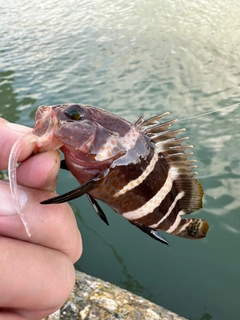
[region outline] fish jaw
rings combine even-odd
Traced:
[[[54,109],[50,106],[40,106],[37,110],[35,117],[35,125],[33,130],[33,134],[38,137],[36,139],[36,144],[35,153],[48,151],[51,150],[56,150],[60,148],[63,144],[61,141],[56,138],[55,133],[58,129],[60,125],[58,118]]]

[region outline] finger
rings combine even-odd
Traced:
[[[66,255],[61,252],[29,243],[8,238],[0,237],[0,261],[5,263],[0,263],[0,274],[5,275],[0,278],[0,307],[15,309],[18,314],[23,315],[28,319],[39,319],[56,310],[63,304],[69,295],[74,285],[75,279],[75,273],[73,265],[71,261]]]
[[[26,320],[26,317],[21,316],[19,315],[15,315],[17,314],[10,311],[3,309],[1,310],[0,311],[0,320]]]
[[[25,147],[20,154],[19,161],[27,160],[20,165],[18,171],[17,177],[19,178],[17,182],[26,186],[31,186],[34,188],[49,190],[54,190],[56,186],[57,174],[60,165],[60,161],[59,156],[57,151],[43,154],[39,154],[34,157],[27,159],[31,154],[35,147],[35,143],[31,143]],[[10,123],[0,117],[0,128],[1,132],[0,147],[1,152],[0,165],[0,170],[7,169],[9,156],[12,148],[14,144],[20,136],[32,130],[33,129],[16,124]]]
[[[0,170],[6,170],[8,166],[8,161],[11,150],[14,144],[17,140],[20,137],[24,134],[29,132],[33,129],[16,124],[8,123],[5,119],[1,118],[0,119],[0,130],[1,134],[0,145],[1,154],[0,161]],[[25,147],[20,154],[19,158],[19,162],[20,161],[29,157],[33,151],[35,146],[35,143],[31,143]]]
[[[33,188],[38,189],[54,191],[56,187],[58,173],[60,166],[60,156],[58,151],[50,151],[48,152],[44,152],[33,156],[21,163],[17,170],[17,181],[20,185]]]
[[[5,236],[27,241],[34,243],[64,252],[74,263],[78,260],[82,252],[82,245],[81,236],[71,207],[66,203],[54,205],[40,205],[41,201],[56,195],[54,192],[37,190],[25,187],[19,187],[18,193],[25,217],[29,225],[32,235],[29,239],[27,235],[20,218],[15,209],[9,187],[8,183],[5,181],[0,181],[0,234]]]

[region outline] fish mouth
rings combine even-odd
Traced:
[[[37,147],[37,152],[49,151],[50,150],[55,150],[59,148],[63,145],[54,135],[54,134],[59,127],[60,125],[57,115],[54,109],[50,106],[39,106],[36,112],[35,119],[35,125],[32,132],[32,133],[39,138],[36,139]]]

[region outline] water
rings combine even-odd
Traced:
[[[89,103],[106,109],[134,122],[143,112],[149,117],[163,111],[171,111],[171,117],[182,119],[240,102],[239,86],[240,80],[240,5],[238,1],[155,0],[115,1],[105,0],[67,1],[46,0],[42,2],[21,0],[0,1],[0,115],[13,122],[33,126],[35,109],[40,105],[73,102]],[[78,199],[72,202],[83,238],[84,252],[76,268],[130,290],[172,310],[192,320],[226,320],[239,318],[240,275],[239,245],[240,241],[240,172],[239,137],[240,107],[194,119],[182,121],[174,127],[186,127],[198,166],[198,177],[204,188],[204,208],[193,215],[208,220],[211,227],[207,238],[201,241],[190,241],[166,235],[172,246],[164,246],[150,238],[132,226],[125,220],[103,205],[110,224],[109,228],[96,216],[86,198]],[[67,172],[61,172],[57,192],[63,193],[78,185]]]

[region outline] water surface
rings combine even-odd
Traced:
[[[0,1],[0,115],[10,121],[33,126],[35,110],[40,105],[50,105],[67,102],[80,102],[96,105],[134,122],[143,112],[149,117],[164,111],[171,111],[171,117],[182,119],[231,105],[240,101],[239,87],[240,79],[240,6],[238,1],[155,0],[115,1],[105,0],[67,1],[46,0],[42,2],[21,0]],[[190,137],[189,143],[194,145],[194,154],[192,158],[197,160],[198,177],[204,188],[204,208],[193,215],[209,221],[211,228],[206,239],[199,241],[190,241],[166,235],[172,246],[167,247],[146,236],[104,205],[110,226],[106,226],[96,215],[85,197],[72,201],[84,242],[84,254],[75,267],[85,272],[116,284],[143,296],[192,320],[222,320],[239,318],[240,275],[239,245],[240,241],[240,173],[239,138],[240,108],[233,108],[226,111],[179,122],[175,127],[184,126],[187,130],[186,135]],[[78,185],[67,172],[61,172],[57,192],[63,193]]]

